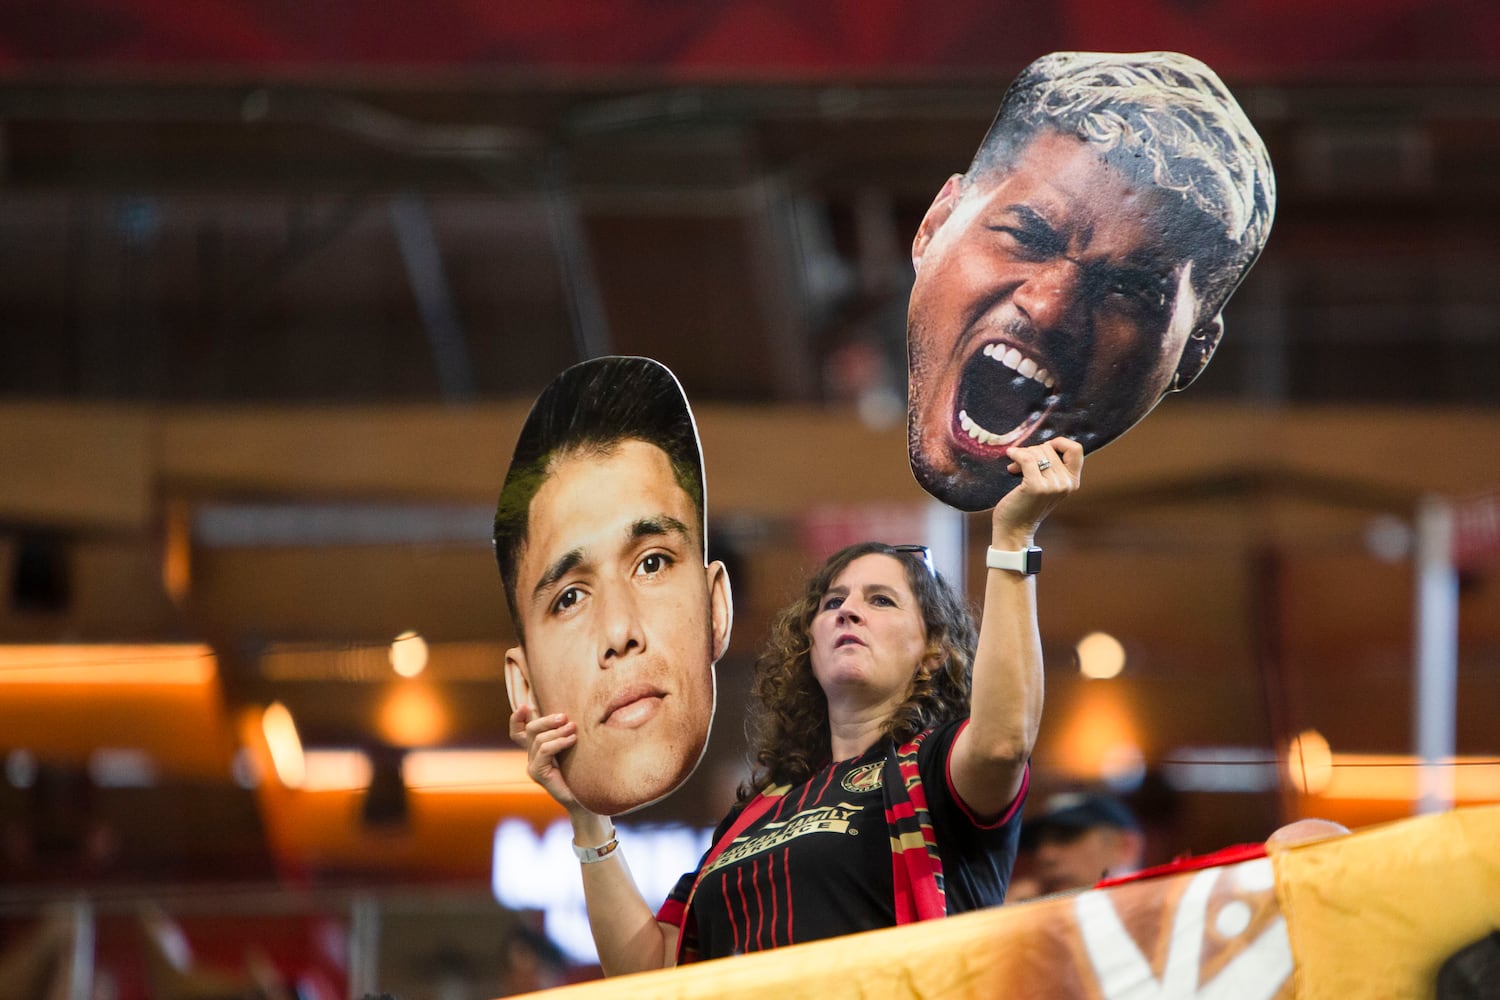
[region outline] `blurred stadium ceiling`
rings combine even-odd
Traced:
[[[1092,494],[1055,525],[1043,607],[1049,654],[1065,673],[1072,628],[1111,628],[1130,645],[1140,730],[1162,745],[1272,744],[1315,721],[1339,750],[1408,750],[1410,583],[1408,567],[1374,560],[1361,537],[1372,514],[1398,512],[1421,492],[1493,489],[1495,443],[1500,363],[1500,9],[1492,4],[1059,3],[945,4],[941,17],[911,2],[672,5],[625,0],[566,11],[528,5],[23,3],[0,10],[0,491],[0,642],[205,640],[214,647],[225,718],[213,738],[184,727],[165,740],[209,742],[217,779],[162,768],[157,788],[84,789],[75,770],[58,777],[62,814],[88,798],[121,838],[121,877],[180,878],[287,867],[342,872],[485,865],[494,802],[417,815],[431,839],[360,841],[356,795],[290,820],[224,769],[250,714],[279,699],[300,718],[308,746],[380,745],[386,707],[401,685],[379,668],[385,642],[409,627],[430,637],[450,747],[504,746],[503,694],[492,671],[509,629],[482,527],[524,407],[561,367],[598,353],[650,354],[676,371],[700,415],[718,534],[735,557],[740,619],[720,691],[736,692],[772,607],[803,566],[795,515],[818,504],[917,503],[898,426],[849,420],[852,404],[903,398],[910,235],[943,179],[965,168],[1011,76],[1033,57],[1058,48],[1182,49],[1223,74],[1272,148],[1281,196],[1270,246],[1227,310],[1228,334],[1203,380],[1090,466]],[[709,820],[739,761],[738,705],[727,698],[704,769],[662,812]],[[1477,575],[1465,587],[1464,691],[1495,693],[1496,589]],[[1182,821],[1197,850],[1248,836],[1231,821],[1275,812],[1274,794],[1250,810],[1202,806]],[[90,715],[36,716],[81,760],[121,707],[106,696]],[[1049,740],[1086,721],[1084,690],[1060,678],[1049,693]],[[1463,752],[1494,752],[1490,714],[1473,702],[1460,721]],[[13,783],[0,786],[0,815],[25,816],[39,797]],[[302,827],[308,835],[275,857],[269,839]],[[86,830],[57,833],[68,851],[87,844]]]
[[[944,177],[964,169],[1011,76],[1037,54],[1060,48],[1175,48],[1203,58],[1231,84],[1272,148],[1281,194],[1277,225],[1256,274],[1230,305],[1228,338],[1197,394],[1259,401],[1495,403],[1499,359],[1495,165],[1500,150],[1500,15],[1488,4],[1220,4],[950,3],[939,16],[907,0],[820,5],[729,3],[693,8],[624,0],[589,6],[273,5],[89,2],[8,4],[0,16],[0,340],[0,394],[170,402],[470,400],[528,396],[569,361],[605,353],[646,353],[673,367],[694,399],[799,402],[902,386],[909,235]]]

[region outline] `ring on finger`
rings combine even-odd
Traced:
[[[1050,467],[1052,463],[1050,459],[1044,458],[1038,462],[1037,467],[1038,471],[1045,471]]]

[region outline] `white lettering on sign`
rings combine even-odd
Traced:
[[[1278,915],[1254,940],[1248,942],[1210,981],[1200,984],[1202,952],[1208,929],[1208,908],[1211,893],[1222,874],[1228,873],[1242,891],[1266,891],[1269,859],[1259,859],[1234,866],[1206,869],[1193,876],[1173,915],[1165,963],[1159,978],[1116,911],[1107,890],[1082,892],[1075,901],[1075,910],[1087,954],[1105,1000],[1271,1000],[1292,975],[1293,961],[1284,918]],[[1231,900],[1227,905],[1243,905],[1243,901]],[[1244,920],[1242,934],[1250,925]]]
[[[571,848],[572,832],[568,822],[555,821],[539,837],[531,824],[522,820],[505,820],[497,826],[493,841],[492,890],[497,901],[508,908],[542,910],[546,935],[574,962],[595,963],[597,955],[589,927],[578,862]],[[616,830],[632,874],[649,907],[659,906],[683,873],[693,870],[710,845],[712,830],[677,826],[618,826]]]

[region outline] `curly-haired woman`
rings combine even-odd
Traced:
[[[572,723],[558,715],[535,718],[524,707],[511,717],[512,734],[529,749],[529,774],[568,810],[581,860],[590,921],[604,972],[618,974],[798,943],[984,907],[1002,902],[1015,855],[1029,759],[1042,711],[1042,659],[1035,607],[1033,538],[1044,517],[1079,485],[1084,450],[1070,439],[1056,438],[1040,445],[1010,449],[1011,470],[1022,482],[994,507],[982,623],[977,631],[960,595],[932,570],[925,548],[864,542],[835,553],[809,581],[801,597],[781,614],[755,670],[751,710],[754,772],[697,869],[682,878],[659,912],[651,912],[624,865],[609,819],[580,808],[562,780],[555,759],[577,739]]]

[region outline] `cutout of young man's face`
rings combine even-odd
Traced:
[[[517,565],[515,599],[524,643],[506,653],[506,679],[512,707],[529,703],[538,715],[562,712],[577,725],[578,742],[558,759],[563,778],[581,805],[602,815],[618,815],[654,802],[676,789],[692,774],[706,747],[715,705],[714,663],[728,645],[732,610],[728,579],[722,562],[704,566],[701,515],[678,480],[666,451],[641,439],[625,439],[604,447],[561,451],[550,459],[544,480],[530,502],[526,536]]]
[[[1092,451],[1119,436],[1148,413],[1169,389],[1187,385],[1207,362],[1223,330],[1218,308],[1200,300],[1201,273],[1224,244],[1224,223],[1204,213],[1186,210],[1181,198],[1072,132],[1044,127],[1017,142],[1004,160],[950,179],[930,205],[913,243],[915,278],[908,311],[909,455],[915,477],[928,492],[949,505],[970,511],[990,508],[1020,481],[1007,472],[1007,448],[1067,435]]]

